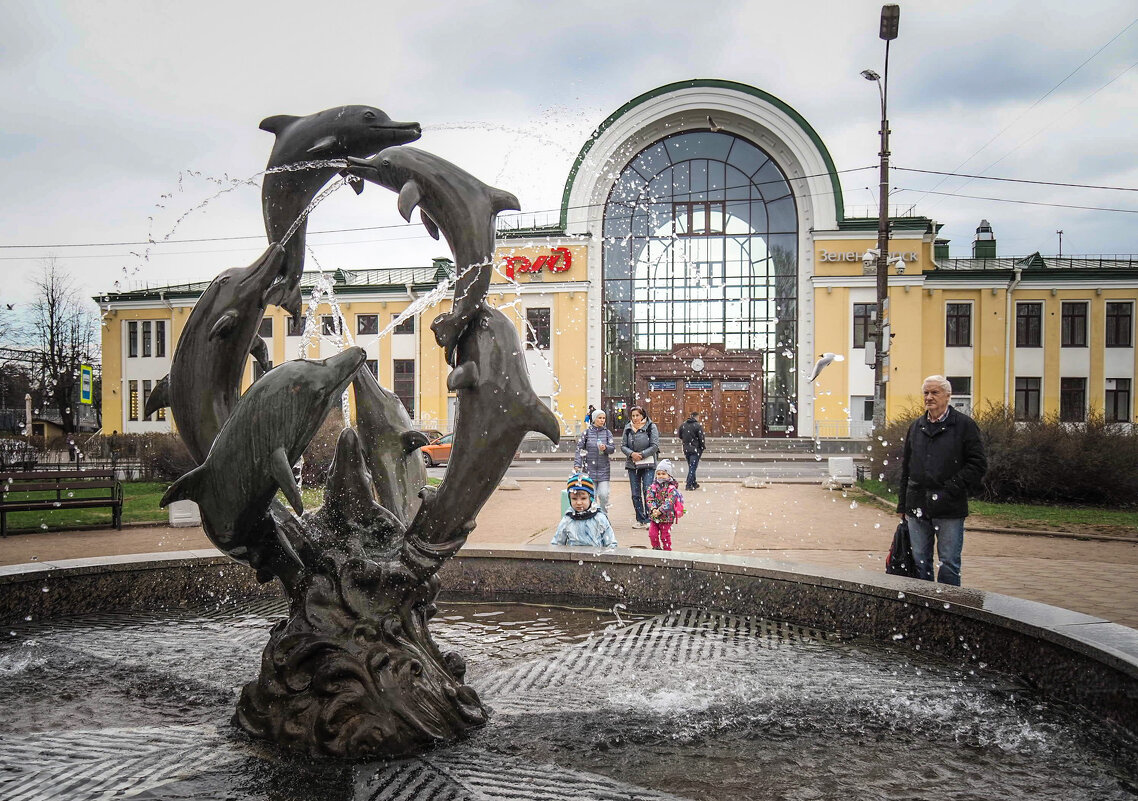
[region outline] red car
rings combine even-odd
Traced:
[[[447,463],[450,459],[453,436],[453,432],[434,440],[429,444],[422,447],[421,450],[426,466],[432,467],[440,463]]]

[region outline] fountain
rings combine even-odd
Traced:
[[[535,430],[557,442],[558,422],[532,393],[514,324],[484,302],[493,266],[494,216],[518,201],[430,153],[405,146],[419,128],[390,122],[368,106],[355,111],[265,120],[279,141],[312,127],[320,156],[339,159],[318,181],[266,183],[265,224],[273,244],[252,265],[220,274],[193,309],[174,356],[166,398],[197,467],[171,486],[163,501],[195,499],[216,553],[172,554],[0,568],[0,616],[10,633],[0,645],[0,795],[13,798],[284,799],[552,798],[918,797],[934,768],[936,798],[1119,798],[1138,791],[1138,633],[1085,615],[966,589],[746,559],[531,548],[463,548],[479,511],[496,488],[524,434]],[[239,377],[268,302],[300,311],[296,289],[304,254],[286,236],[304,227],[278,219],[310,204],[336,174],[393,190],[405,219],[418,207],[428,233],[445,236],[458,266],[454,307],[431,324],[458,399],[453,460],[440,487],[428,489],[417,449],[424,443],[397,398],[375,381],[355,346],[324,360],[278,364],[240,396]],[[357,424],[342,431],[321,508],[306,510],[291,468],[349,383],[355,389]],[[382,139],[359,139],[352,153],[333,123],[377,119]]]

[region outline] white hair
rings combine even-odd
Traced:
[[[952,388],[951,384],[945,376],[936,374],[926,377],[922,383],[922,387],[926,384],[932,383],[942,387],[950,396],[952,393]]]

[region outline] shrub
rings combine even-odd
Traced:
[[[1063,423],[1054,416],[1031,422],[1017,422],[1011,409],[1002,405],[987,404],[974,415],[984,440],[989,466],[982,483],[981,499],[999,502],[1050,503],[1120,507],[1134,506],[1138,497],[1138,434],[1124,426],[1106,423],[1100,415],[1091,415],[1084,424]],[[922,411],[914,407],[886,425],[870,451],[872,478],[882,480],[895,490],[899,487],[904,438],[911,423]]]

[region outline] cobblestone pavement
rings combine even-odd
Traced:
[[[871,505],[858,503],[851,495],[802,484],[774,484],[764,489],[748,489],[735,482],[707,482],[698,490],[685,493],[687,515],[673,528],[673,547],[677,551],[732,554],[881,572],[897,517]],[[1138,542],[1115,542],[966,531],[962,570],[964,585],[1072,609],[1138,628]],[[0,565],[102,555],[186,550],[211,547],[201,528],[129,527],[120,532],[109,529],[76,532],[23,534],[0,540]],[[520,481],[516,491],[498,490],[480,514],[470,542],[476,544],[547,544],[559,518],[561,481]],[[648,547],[647,531],[632,528],[633,516],[627,481],[619,475],[613,483],[611,517],[621,547]]]

